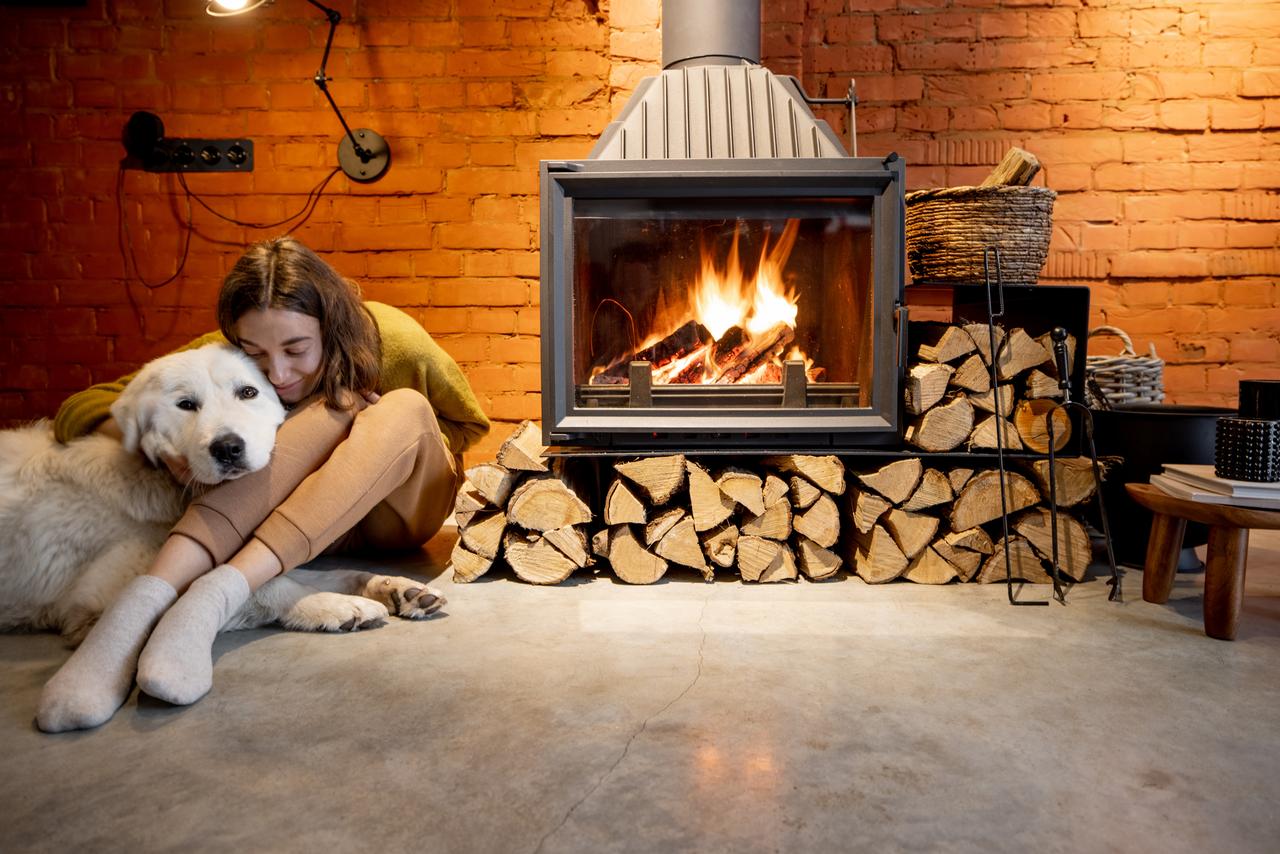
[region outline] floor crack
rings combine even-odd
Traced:
[[[562,829],[577,809],[593,795],[625,760],[633,743],[646,729],[649,723],[665,713],[690,692],[700,679],[703,672],[705,643],[707,638],[707,633],[703,625],[706,609],[714,589],[714,585],[709,585],[710,589],[703,600],[697,624],[702,634],[698,649],[698,662],[696,671],[692,679],[677,695],[658,710],[645,718],[635,732],[631,734],[619,755],[611,765],[579,799],[571,805],[559,822],[541,837],[532,854],[539,854],[548,840]]]

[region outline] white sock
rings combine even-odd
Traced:
[[[155,623],[176,598],[176,592],[170,584],[159,578],[145,575],[134,578],[107,608],[79,647],[42,690],[37,712],[37,726],[47,733],[96,727],[106,722],[125,701],[132,687],[134,672],[139,653]]]
[[[137,679],[140,689],[149,695],[176,705],[189,705],[204,696],[212,686],[212,645],[219,630],[243,605],[252,593],[244,576],[230,564],[220,566],[196,580],[168,611],[155,628],[139,659]]]

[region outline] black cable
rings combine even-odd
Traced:
[[[147,282],[141,272],[134,250],[125,203],[124,188],[124,176],[125,170],[122,164],[118,171],[116,190],[118,217],[118,241],[121,245],[122,256],[126,262],[126,277],[128,277],[128,267],[131,262],[134,276],[147,290],[156,290],[176,280],[182,273],[189,256],[193,226],[193,212],[188,195],[187,202],[186,232],[182,256],[174,273],[162,281],[155,283]]]
[[[312,188],[300,210],[277,222],[265,223],[257,223],[239,220],[221,213],[216,210],[190,189],[186,182],[184,173],[177,171],[179,181],[187,195],[216,217],[239,226],[258,229],[275,228],[284,225],[301,216],[302,220],[296,224],[300,226],[306,222],[314,212],[323,193],[329,182],[342,170],[336,166],[328,175]]]

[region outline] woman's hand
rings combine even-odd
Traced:
[[[112,417],[108,416],[105,420],[101,421],[94,429],[95,433],[113,438],[119,441],[123,441],[123,434],[116,420]]]
[[[184,486],[188,486],[195,480],[186,458],[181,456],[171,456],[162,454],[160,459],[176,482]]]
[[[362,395],[366,402],[371,405],[377,403],[380,399],[380,394],[375,391],[370,390],[362,393]]]

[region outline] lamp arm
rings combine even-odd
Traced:
[[[358,143],[328,88],[327,65],[336,28],[341,21],[341,14],[336,10],[325,6],[315,0],[306,0],[324,13],[330,25],[320,67],[312,79],[315,84],[325,96],[339,120],[357,155],[362,161],[368,162],[373,155]]]

